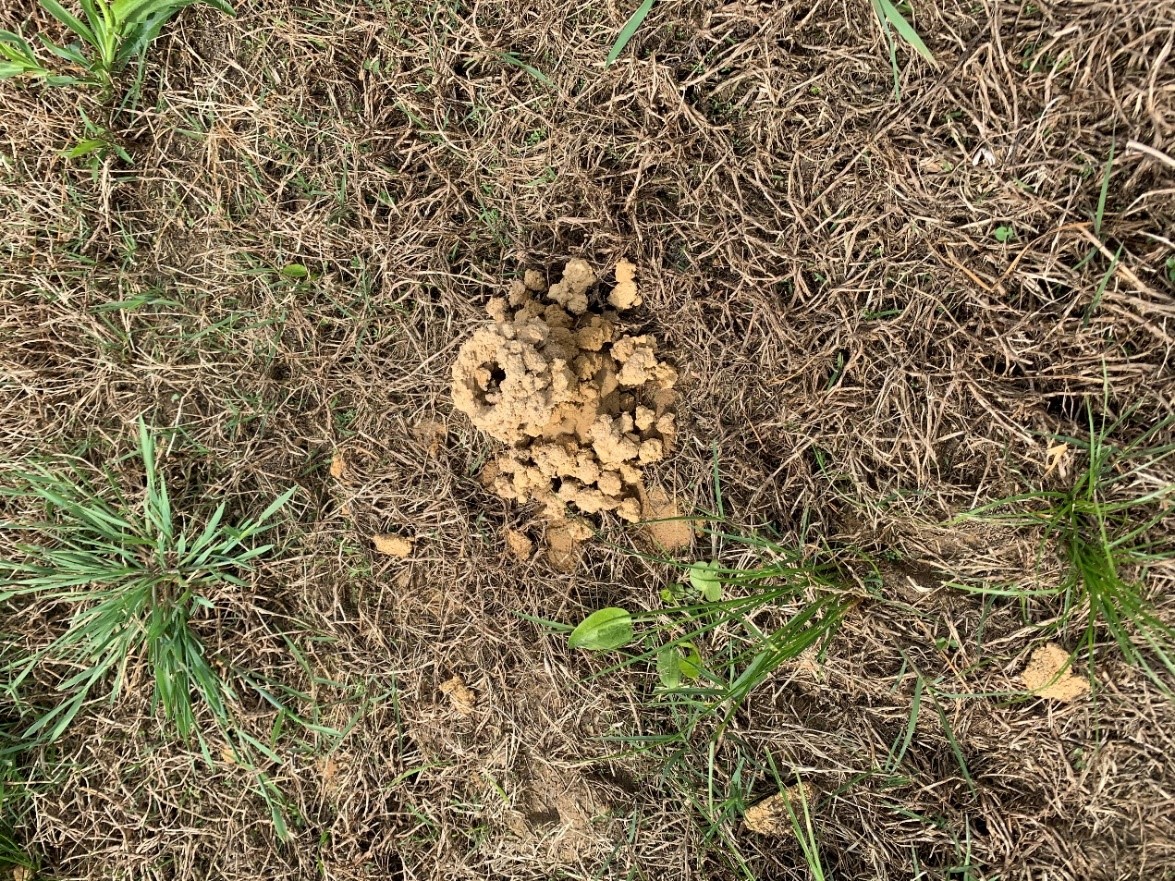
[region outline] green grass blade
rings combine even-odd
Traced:
[[[955,757],[964,778],[972,795],[977,797],[978,793],[976,785],[970,773],[962,750],[949,723],[945,712],[938,700],[934,699],[933,701],[950,748]]]
[[[1100,307],[1104,293],[1118,265],[1124,247],[1120,245],[1106,272],[1102,278],[1089,305],[1084,312],[1082,327],[1087,327],[1091,319]]]
[[[1093,219],[1095,236],[1100,238],[1108,192],[1114,155],[1115,141],[1111,141],[1109,154],[1104,167],[1096,212]]]
[[[270,520],[274,514],[286,505],[297,491],[299,487],[295,486],[289,489],[273,501],[253,522],[255,525],[254,529],[250,531],[250,535]]]
[[[548,86],[554,86],[553,81],[544,73],[534,66],[524,61],[514,54],[507,52],[503,52],[496,55],[499,59],[509,64],[517,67],[523,70],[536,80]]]
[[[40,0],[41,6],[71,31],[91,45],[96,45],[98,41],[93,30],[55,0]]]
[[[921,675],[917,675],[916,681],[912,699],[911,710],[906,729],[903,735],[901,743],[896,750],[891,749],[890,758],[887,764],[887,770],[891,772],[899,767],[911,743],[914,736],[919,715],[923,690],[925,682]]]
[[[226,508],[226,503],[222,502],[214,511],[205,528],[192,544],[188,551],[188,560],[198,558],[214,539],[222,521]]]
[[[884,18],[904,40],[924,58],[931,63],[937,63],[935,58],[915,29],[905,18],[896,7],[891,0],[874,0],[875,8],[879,8]]]
[[[608,66],[612,65],[618,58],[649,14],[657,0],[644,0],[623,26],[619,33],[615,43],[607,56],[605,63]]]

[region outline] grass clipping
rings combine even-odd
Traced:
[[[592,532],[577,514],[614,513],[631,523],[642,519],[643,467],[663,460],[673,440],[676,370],[658,359],[654,336],[623,334],[619,312],[640,304],[633,264],[621,259],[615,269],[616,284],[598,311],[589,307],[597,276],[586,260],[573,259],[568,262],[559,281],[548,288],[541,273],[531,270],[511,285],[508,297],[492,299],[486,308],[491,320],[463,343],[453,367],[453,403],[480,429],[507,447],[483,471],[483,482],[503,499],[524,503],[537,502],[550,525],[583,540]]]

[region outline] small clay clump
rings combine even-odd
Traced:
[[[598,278],[589,264],[579,258],[567,263],[560,280],[547,288],[542,274],[532,269],[511,285],[508,297],[492,299],[486,308],[492,322],[477,331],[462,345],[453,368],[454,406],[470,417],[475,426],[507,446],[483,471],[483,480],[502,498],[523,502],[538,501],[551,524],[579,525],[579,532],[591,534],[586,525],[576,524],[571,509],[587,515],[611,510],[628,522],[642,517],[643,466],[662,461],[673,440],[676,370],[657,358],[657,341],[650,335],[624,335],[617,310],[590,311],[589,295]],[[619,310],[639,304],[634,265],[622,259],[616,267],[617,284],[607,301]]]
[[[1054,643],[1049,643],[1035,649],[1021,677],[1026,688],[1037,696],[1065,702],[1070,702],[1090,692],[1090,684],[1087,679],[1075,675],[1071,668],[1072,658],[1065,649]]]

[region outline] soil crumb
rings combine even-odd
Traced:
[[[412,539],[399,535],[387,533],[383,533],[373,536],[373,545],[378,553],[399,558],[408,558],[412,553],[415,544]]]
[[[454,405],[480,429],[507,446],[483,471],[484,484],[505,500],[540,503],[547,521],[565,523],[576,513],[593,514],[609,511],[632,523],[642,518],[643,466],[662,461],[673,440],[676,370],[657,358],[657,342],[652,335],[624,335],[617,311],[589,311],[589,295],[597,277],[586,260],[571,259],[557,282],[543,292],[543,276],[533,269],[511,285],[508,297],[492,299],[486,308],[491,320],[462,345],[452,371]],[[619,296],[614,289],[611,302],[624,309],[639,302],[632,264],[622,260],[616,268]]]
[[[646,533],[657,547],[666,551],[675,551],[691,547],[695,538],[694,521],[686,519],[667,519],[682,517],[681,512],[675,500],[661,487],[651,487],[642,498],[642,518],[647,521],[659,521],[645,523],[643,527]]]
[[[550,523],[546,535],[548,560],[555,569],[562,572],[573,572],[577,567],[582,551],[582,543],[593,534],[581,521],[568,520]]]
[[[798,783],[790,787],[783,793],[776,793],[748,808],[744,815],[744,824],[749,831],[763,835],[782,836],[794,834],[791,817],[788,811],[789,804],[794,815],[802,824],[804,813],[803,802],[811,803],[817,795],[815,787],[809,783]]]
[[[459,715],[467,717],[473,714],[476,707],[476,696],[459,675],[455,675],[448,680],[440,684],[439,688],[441,692],[447,695],[453,708]]]
[[[638,306],[643,302],[635,282],[635,265],[624,258],[617,262],[615,269],[616,286],[609,295],[609,303],[615,308],[621,311]]]
[[[1071,656],[1065,649],[1053,642],[1035,649],[1021,677],[1024,685],[1037,696],[1065,702],[1070,702],[1088,693],[1090,689],[1089,681],[1073,674],[1070,664]]]
[[[513,555],[520,560],[525,561],[529,560],[533,553],[534,549],[534,543],[525,533],[515,530],[507,528],[505,531],[505,538],[507,546]]]

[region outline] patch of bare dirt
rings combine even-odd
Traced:
[[[600,822],[607,819],[610,809],[579,772],[573,769],[556,769],[541,761],[535,763],[519,809],[507,815],[506,824],[515,837],[517,844],[527,849],[536,848],[543,853],[542,863],[555,866],[573,866],[580,862],[584,854],[597,851],[601,844],[601,834],[607,827]]]

